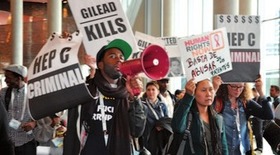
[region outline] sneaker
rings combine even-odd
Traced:
[[[253,150],[256,152],[260,152],[261,154],[263,149],[261,148],[257,148]]]

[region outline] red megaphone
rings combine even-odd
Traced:
[[[122,74],[133,76],[141,72],[144,72],[147,76],[153,80],[158,80],[164,78],[167,74],[169,70],[169,58],[167,52],[161,47],[157,45],[151,45],[144,49],[142,53],[140,58],[126,61],[121,64],[120,70]],[[135,94],[140,93],[139,89],[138,92],[136,90]]]

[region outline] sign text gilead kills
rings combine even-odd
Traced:
[[[86,20],[80,23],[81,24],[85,25],[84,28],[85,33],[89,41],[96,40],[102,38],[107,37],[121,33],[127,32],[127,28],[125,24],[125,20],[122,18],[117,16],[118,14],[116,5],[113,1],[108,3],[102,4],[89,7],[80,9],[81,17]]]

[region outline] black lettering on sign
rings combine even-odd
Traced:
[[[125,24],[124,25],[124,21],[122,18],[118,18],[113,21],[110,20],[105,22],[97,23],[93,25],[85,26],[84,29],[88,39],[90,41],[106,37],[114,35],[128,31],[127,30],[127,28]]]
[[[228,39],[230,47],[231,46],[241,46],[241,42],[244,41],[245,37],[245,34],[243,33],[228,33],[227,36],[228,34]]]
[[[66,47],[62,49],[60,53],[60,59],[61,63],[65,63],[69,60],[69,56],[68,52],[72,49],[70,47]]]
[[[107,14],[113,12],[117,10],[115,4],[116,3],[110,2],[109,3],[93,6],[85,8],[83,8],[80,10],[81,14],[81,16],[85,19],[100,15]]]
[[[140,57],[142,53],[138,52],[134,52],[132,55],[132,57],[133,59],[140,58]]]
[[[34,64],[33,70],[33,74],[36,74],[37,73],[45,70],[52,67],[52,61],[55,57],[56,55],[56,51],[55,49],[47,53],[45,53],[45,54],[38,57],[36,57]]]
[[[255,41],[256,37],[254,33],[249,33],[248,36],[248,45],[250,46],[254,46],[256,42]]]
[[[138,44],[138,46],[143,48],[144,49],[150,45],[152,44],[150,43],[142,40],[138,40],[137,46]]]
[[[216,61],[211,61],[213,62],[210,62],[201,66],[199,66],[195,68],[191,71],[192,75],[193,78],[198,77],[196,76],[202,75],[207,72],[211,72],[213,70],[217,68],[215,62]]]
[[[242,42],[247,41],[249,46],[254,46],[256,43],[256,37],[254,33],[250,33],[247,35],[246,35],[243,33],[227,33],[229,44],[231,46],[242,46]]]
[[[238,23],[238,16],[236,14],[234,17],[234,22],[237,23]]]
[[[218,18],[219,22],[222,23],[226,22],[229,23],[233,23],[231,22],[236,23],[240,22],[242,23],[259,24],[260,21],[259,16],[243,16],[233,15],[235,16],[227,15],[220,15]]]
[[[57,50],[55,49],[47,53],[45,53],[45,54],[35,58],[35,60],[33,68],[33,74],[35,74],[50,68],[52,68],[53,60],[55,59]],[[67,63],[69,59],[69,55],[68,52],[72,49],[69,47],[63,47],[61,51],[59,57],[60,55],[60,59],[61,63]]]
[[[177,45],[177,41],[175,37],[171,37],[169,38],[161,38],[165,41],[165,45]]]

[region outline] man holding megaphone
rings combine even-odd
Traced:
[[[65,137],[63,154],[72,155],[76,155],[80,153],[82,155],[128,155],[133,153],[133,149],[131,146],[131,137],[138,137],[142,135],[145,125],[146,118],[144,114],[142,103],[133,93],[133,89],[138,89],[142,90],[143,84],[139,77],[136,75],[131,76],[127,75],[124,77],[120,71],[121,65],[125,60],[127,60],[132,52],[131,46],[123,40],[119,39],[115,39],[108,44],[102,47],[94,58],[86,54],[85,63],[90,67],[91,71],[87,79],[88,88],[94,98],[90,103],[86,103],[82,105],[79,117],[78,115],[78,108],[70,109],[68,113],[68,130]],[[95,63],[97,64],[97,68],[95,68]]]

